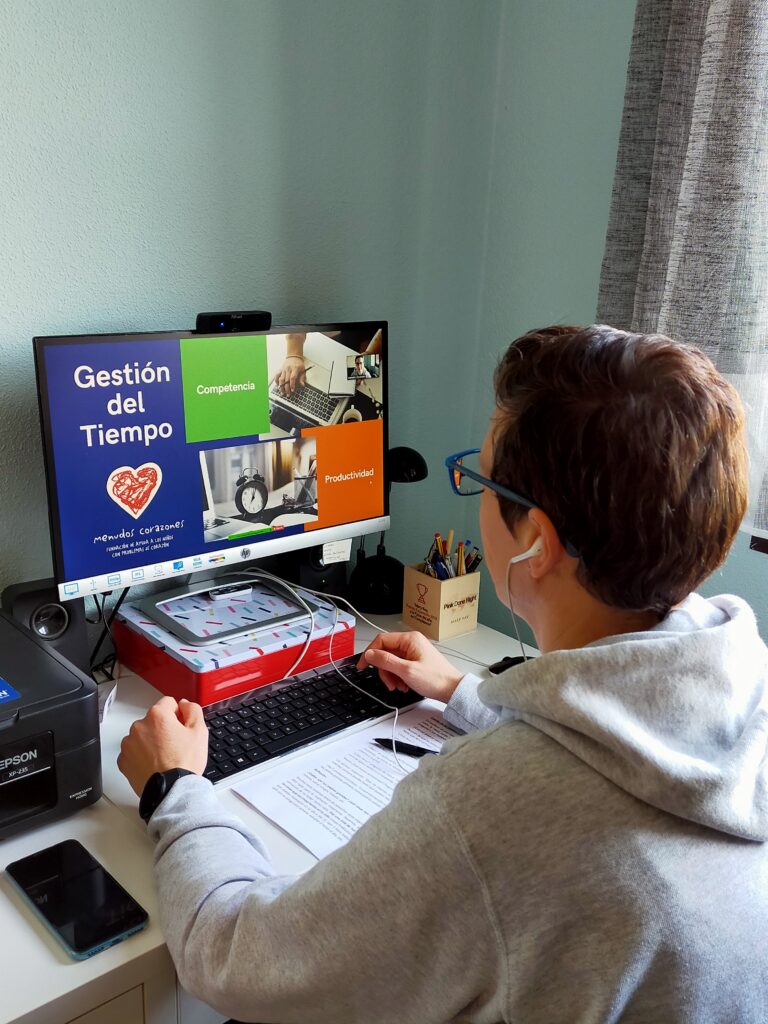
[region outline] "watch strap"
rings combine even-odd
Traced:
[[[139,804],[139,813],[144,822],[148,823],[152,815],[173,786],[182,776],[196,774],[188,769],[180,768],[174,768],[163,772],[156,772],[148,779],[143,789]]]

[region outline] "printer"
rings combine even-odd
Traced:
[[[67,816],[99,799],[102,791],[97,685],[92,680],[6,613],[0,611],[0,840],[19,832]]]

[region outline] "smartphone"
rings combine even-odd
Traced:
[[[111,946],[144,928],[148,920],[147,913],[80,843],[74,840],[67,840],[7,865],[6,871],[15,886],[27,900],[36,913],[73,958],[83,960]]]

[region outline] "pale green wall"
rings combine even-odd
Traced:
[[[474,437],[483,437],[492,408],[491,375],[497,359],[510,340],[529,329],[552,323],[592,323],[595,317],[598,283],[609,210],[635,4],[630,0],[582,0],[578,4],[563,2],[505,4],[502,26],[494,147],[489,192],[489,213],[479,318],[476,392],[473,417]],[[482,581],[481,618],[490,625],[509,632],[509,612],[497,602],[488,576]]]
[[[381,317],[389,319],[392,355],[390,442],[416,444],[432,462],[443,453],[443,439],[453,419],[469,415],[453,401],[456,357],[470,345],[477,313],[491,133],[500,3],[452,0],[89,0],[0,0],[0,338],[2,419],[0,423],[0,585],[49,573],[50,553],[31,346],[33,334],[189,327],[200,309],[268,307],[278,323]],[[435,478],[393,496],[396,548],[406,514],[414,537],[434,528],[434,504],[446,496]]]
[[[490,378],[497,355],[511,338],[537,323],[593,320],[635,0],[242,0],[0,0],[0,398],[4,415],[0,420],[0,585],[49,573],[50,555],[31,348],[33,334],[188,327],[199,309],[267,306],[279,322],[384,316],[391,322],[392,392],[391,442],[418,446],[428,459],[431,475],[423,484],[393,489],[390,549],[405,560],[418,559],[435,527],[476,537],[474,505],[451,500],[441,463],[445,453],[480,441],[491,406]],[[765,559],[738,544],[721,583],[766,609]],[[492,625],[509,626],[485,579],[481,616]]]

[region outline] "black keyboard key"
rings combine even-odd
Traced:
[[[263,745],[265,750],[272,755],[279,753],[283,753],[301,746],[310,740],[315,739],[334,732],[343,727],[344,723],[340,719],[333,718],[325,722],[321,722],[299,732],[280,738],[266,741]]]

